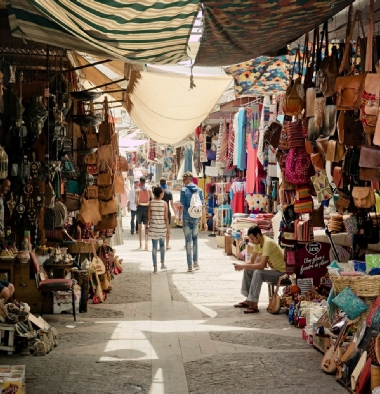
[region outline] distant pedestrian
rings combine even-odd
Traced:
[[[185,186],[181,189],[180,196],[181,207],[180,208],[180,217],[182,217],[182,226],[185,237],[188,271],[189,272],[199,269],[198,258],[198,241],[199,219],[191,217],[188,211],[190,207],[193,193],[198,193],[200,199],[202,204],[202,219],[205,231],[207,231],[206,211],[204,205],[203,191],[192,182],[193,176],[191,172],[185,172],[183,175],[183,182]]]
[[[130,224],[131,228],[131,234],[133,235],[136,228],[136,232],[138,232],[138,227],[137,218],[136,213],[137,215],[136,196],[136,190],[138,190],[139,186],[138,187],[139,182],[136,178],[133,183],[133,187],[130,190],[128,196],[127,209],[131,214],[131,220]]]
[[[170,235],[170,228],[168,220],[168,205],[163,199],[164,193],[162,187],[158,186],[153,189],[154,200],[150,201],[148,209],[148,225],[147,230],[149,237],[152,241],[152,247],[153,273],[157,273],[157,259],[158,243],[160,246],[160,255],[161,269],[166,269],[165,262],[165,241]]]
[[[142,249],[142,225],[147,226],[148,218],[148,210],[149,202],[153,199],[153,195],[151,190],[146,185],[146,181],[145,177],[140,177],[140,187],[136,191],[136,198],[135,198],[137,209],[137,223],[139,227],[138,236],[139,234],[139,241],[140,245],[139,248]],[[148,250],[148,235],[146,230],[145,233],[145,250]]]
[[[171,211],[170,207],[171,208],[176,216],[176,211],[173,200],[173,196],[170,190],[168,189],[167,184],[166,178],[161,178],[160,181],[160,185],[162,188],[164,192],[163,200],[167,203],[168,207],[168,215],[169,227],[171,224]],[[169,244],[170,240],[170,237],[167,237],[166,248],[168,251],[170,248]]]

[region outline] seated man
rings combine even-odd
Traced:
[[[0,280],[0,299],[4,300],[4,302],[8,301],[9,298],[12,297],[13,294],[15,289],[14,288],[13,284],[3,280]]]
[[[283,252],[276,242],[271,238],[262,235],[260,228],[252,226],[248,231],[248,235],[250,242],[254,244],[253,253],[249,263],[240,263],[234,264],[237,271],[244,270],[241,294],[246,296],[246,300],[233,306],[240,308],[247,308],[243,313],[259,313],[258,304],[262,283],[266,281],[273,283],[277,283],[279,277],[284,275],[286,269],[284,259]],[[271,269],[266,271],[267,263]]]

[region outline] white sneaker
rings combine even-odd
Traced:
[[[153,274],[157,274],[157,268],[155,265],[154,269]]]
[[[199,270],[200,269],[199,265],[194,263],[194,267],[193,265],[194,269],[195,270]]]

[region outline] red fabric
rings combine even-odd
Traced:
[[[244,195],[244,191],[235,191],[233,197],[233,204],[232,208],[233,214],[238,213],[244,213],[244,199],[245,201]]]
[[[200,135],[202,131],[202,127],[200,126],[199,126],[195,129],[195,133],[198,139],[199,139]]]
[[[249,135],[248,138],[247,148],[248,152],[248,159],[246,175],[246,192],[247,194],[255,192],[259,192],[258,188],[257,167],[257,148],[252,148],[252,135]]]

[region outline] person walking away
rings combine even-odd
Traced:
[[[169,227],[171,224],[171,212],[170,207],[171,207],[174,213],[174,215],[176,215],[176,211],[173,200],[173,196],[171,192],[168,188],[167,185],[167,181],[164,177],[160,179],[160,185],[162,188],[164,193],[163,200],[167,203],[168,207],[168,215]],[[166,247],[166,251],[170,249],[169,242],[170,244],[170,237],[167,237]]]
[[[137,234],[138,232],[138,226],[136,212],[137,214],[136,197],[136,192],[138,189],[138,183],[139,183],[138,179],[135,179],[133,185],[128,194],[127,210],[131,213],[131,220],[130,224],[131,228],[131,234],[133,235],[136,229]]]
[[[131,163],[130,163],[128,171],[128,177],[130,181],[131,186],[132,188],[132,184],[134,181],[134,165]]]
[[[193,176],[191,172],[185,172],[183,175],[183,182],[185,186],[181,189],[180,196],[181,207],[180,208],[180,216],[182,219],[182,226],[185,238],[188,272],[199,269],[198,258],[198,241],[199,219],[203,218],[204,230],[207,231],[206,211],[204,205],[203,191],[192,182]],[[195,201],[198,200],[197,204],[202,204],[199,206],[195,206],[191,203]],[[194,192],[199,195],[195,197]],[[193,253],[191,253],[191,249],[193,249]],[[199,196],[199,199],[194,198]]]
[[[170,235],[170,227],[168,219],[168,204],[163,200],[164,192],[162,187],[158,186],[153,189],[154,200],[150,201],[148,209],[148,223],[147,230],[149,237],[152,241],[152,247],[153,273],[157,273],[157,259],[158,243],[160,246],[160,251],[161,269],[166,269],[165,262],[165,238],[167,239]]]
[[[245,264],[234,263],[236,271],[244,270],[242,283],[241,294],[246,297],[246,300],[235,305],[236,308],[247,308],[243,313],[259,313],[258,305],[261,288],[264,281],[276,284],[279,278],[284,275],[286,270],[283,252],[277,243],[272,239],[262,234],[259,227],[251,226],[248,231],[248,235],[250,242],[254,244],[254,247],[250,262]],[[265,269],[268,265],[271,269]]]
[[[136,190],[136,196],[135,201],[137,208],[137,223],[139,227],[138,236],[139,234],[139,244],[140,244],[139,248],[142,249],[142,225],[147,226],[148,212],[149,201],[153,200],[153,195],[151,190],[146,187],[146,181],[145,177],[140,177],[140,186],[138,190]],[[148,250],[148,235],[146,230],[145,233],[145,250]]]

